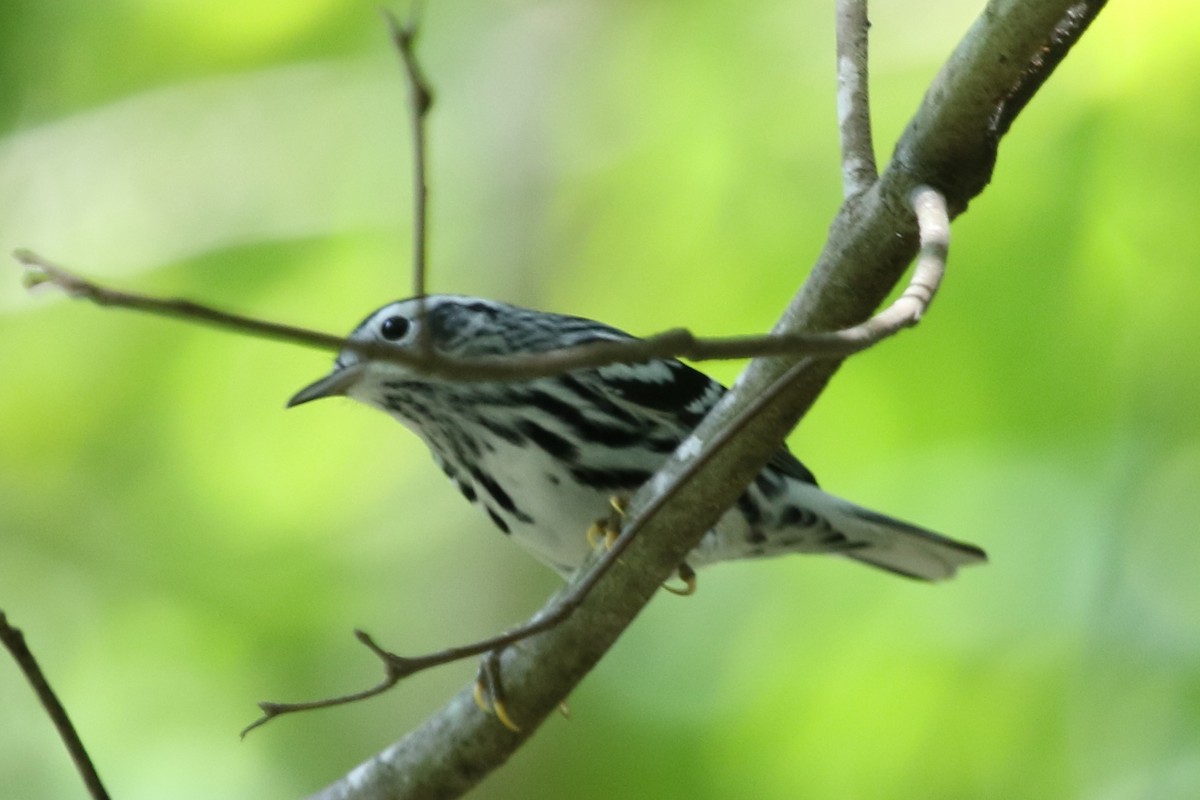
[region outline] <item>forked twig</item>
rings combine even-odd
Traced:
[[[49,716],[68,751],[91,797],[95,800],[108,800],[109,796],[85,747],[66,711],[53,690],[26,642],[22,631],[9,623],[5,612],[0,611],[0,639],[22,671]]]
[[[809,355],[792,365],[715,437],[685,467],[679,479],[628,521],[615,541],[593,564],[582,567],[548,612],[540,613],[525,623],[502,634],[418,657],[403,657],[382,649],[366,632],[356,631],[354,635],[382,661],[386,675],[380,683],[363,691],[315,701],[294,703],[260,702],[263,715],[244,730],[243,735],[277,717],[291,713],[348,704],[384,693],[408,676],[436,666],[500,650],[555,627],[576,612],[605,573],[617,563],[642,528],[672,498],[682,485],[742,430],[761,410],[769,405],[817,360]],[[910,198],[920,229],[920,248],[912,277],[905,291],[889,306],[865,322],[838,332],[853,341],[876,342],[918,322],[933,300],[944,273],[949,241],[949,220],[943,195],[924,185],[915,189]]]

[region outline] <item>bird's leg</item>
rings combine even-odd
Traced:
[[[588,545],[595,548],[602,538],[607,549],[611,549],[621,531],[621,523],[625,516],[628,505],[627,499],[615,495],[610,497],[609,502],[612,510],[608,516],[597,519],[587,530]],[[695,593],[697,587],[696,572],[685,562],[678,567],[678,576],[684,583],[684,587],[675,587],[664,583],[663,588],[676,595],[687,596]]]
[[[500,676],[500,649],[488,652],[481,660],[473,690],[473,699],[478,708],[485,713],[494,713],[500,723],[513,732],[519,732],[520,728],[512,719],[507,709],[506,698]],[[570,718],[569,708],[565,700],[558,704],[559,713],[566,719]]]
[[[500,655],[502,651],[498,649],[490,651],[481,659],[473,691],[473,697],[477,706],[485,713],[494,713],[499,722],[513,732],[519,732],[520,728],[513,721],[507,710],[506,699],[500,675]]]
[[[516,732],[520,729],[508,712],[505,694],[501,678],[500,659],[503,648],[489,650],[481,659],[473,690],[473,697],[477,706],[485,713],[494,713],[497,719],[509,730]],[[595,548],[602,540],[606,549],[611,549],[619,536],[628,501],[624,498],[614,495],[608,500],[611,510],[608,516],[597,519],[589,528],[586,535],[589,546]],[[565,702],[559,706],[564,716],[568,714]],[[681,569],[681,578],[685,574]]]

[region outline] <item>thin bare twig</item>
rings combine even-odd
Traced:
[[[350,350],[373,360],[401,364],[427,375],[458,381],[513,381],[556,375],[576,369],[594,368],[615,363],[634,363],[656,358],[680,357],[695,361],[740,359],[776,355],[809,355],[822,358],[841,358],[867,348],[896,331],[880,335],[857,327],[834,332],[769,334],[719,338],[701,338],[679,327],[646,338],[598,342],[537,354],[481,358],[450,357],[431,349],[403,348],[386,343],[357,341],[301,327],[267,321],[221,310],[186,299],[162,298],[105,287],[80,276],[28,250],[17,250],[13,256],[26,268],[25,283],[32,288],[45,284],[55,285],[71,297],[88,300],[98,305],[124,308],[204,324],[269,339],[285,341],[327,351]]]
[[[691,474],[700,470],[762,410],[768,406],[817,360],[811,355],[795,362],[696,455],[673,484],[656,496],[624,525],[618,538],[595,562],[580,569],[567,589],[552,601],[551,606],[516,628],[495,636],[418,657],[404,657],[382,649],[366,632],[356,631],[355,636],[383,662],[385,674],[381,682],[366,690],[321,700],[293,703],[263,702],[258,705],[264,714],[245,729],[242,735],[282,715],[352,703],[381,694],[413,674],[440,665],[503,649],[561,624],[580,607],[599,581],[621,558],[637,534],[675,494]],[[837,332],[857,341],[878,341],[918,322],[933,300],[944,273],[949,239],[949,220],[943,195],[923,185],[913,191],[911,201],[919,225],[921,245],[912,279],[904,292],[892,304],[862,324]]]
[[[383,9],[382,13],[393,43],[401,59],[408,87],[409,114],[412,137],[412,207],[413,223],[411,232],[413,247],[411,268],[413,295],[417,300],[417,319],[423,321],[426,313],[427,235],[428,182],[426,176],[426,160],[427,142],[425,121],[433,103],[432,91],[417,58],[415,48],[421,10],[421,0],[411,0],[407,22],[402,26],[390,11]],[[414,347],[415,351],[425,357],[433,356],[433,344],[426,325],[418,325]]]
[[[426,291],[427,225],[426,216],[428,200],[428,187],[426,177],[426,140],[425,122],[433,101],[432,90],[421,69],[415,53],[416,38],[419,29],[420,3],[413,1],[407,21],[402,25],[390,11],[383,9],[382,13],[393,43],[401,58],[408,86],[409,94],[413,166],[413,244],[412,263],[413,297],[424,298]]]
[[[109,796],[85,747],[67,713],[51,687],[35,657],[27,645],[22,631],[10,624],[4,611],[0,610],[0,640],[8,650],[22,671],[51,720],[68,751],[82,780],[93,800],[108,800]]]
[[[879,179],[874,152],[869,100],[868,41],[869,24],[866,0],[838,0],[836,12],[837,102],[841,149],[844,198],[848,199],[861,195]]]

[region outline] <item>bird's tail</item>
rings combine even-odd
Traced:
[[[940,581],[953,577],[960,567],[987,562],[987,554],[977,546],[955,540],[840,499],[806,481],[788,480],[785,493],[767,501],[759,487],[752,485],[739,501],[736,509],[730,511],[688,557],[688,565],[698,567],[725,560],[754,559],[796,553],[840,555],[901,576],[928,581]]]
[[[823,553],[839,555],[918,581],[943,581],[954,576],[960,566],[985,563],[989,556],[981,549],[837,498],[809,482],[789,481],[785,495],[769,504],[755,503],[761,499],[753,485],[738,503],[743,515],[732,512],[724,518],[726,523],[739,518],[739,524],[717,526],[689,556],[689,565],[701,566],[724,560],[766,558],[789,553]]]
[[[939,581],[953,577],[959,567],[985,563],[988,555],[980,548],[968,543],[961,542],[859,506],[831,495],[812,485],[806,485],[800,489],[807,496],[805,505],[825,520],[844,542],[833,551],[860,562],[906,577],[929,581]]]

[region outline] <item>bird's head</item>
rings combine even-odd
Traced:
[[[464,357],[479,357],[513,352],[513,330],[520,327],[520,309],[500,303],[471,297],[432,294],[421,301],[414,298],[389,303],[368,315],[347,337],[354,342],[372,343],[415,351],[422,345],[430,346],[441,355]],[[379,389],[386,382],[431,382],[436,381],[401,363],[370,358],[355,350],[345,349],[339,353],[329,374],[300,390],[288,401],[288,407],[331,396],[346,396],[370,404],[385,393]]]

